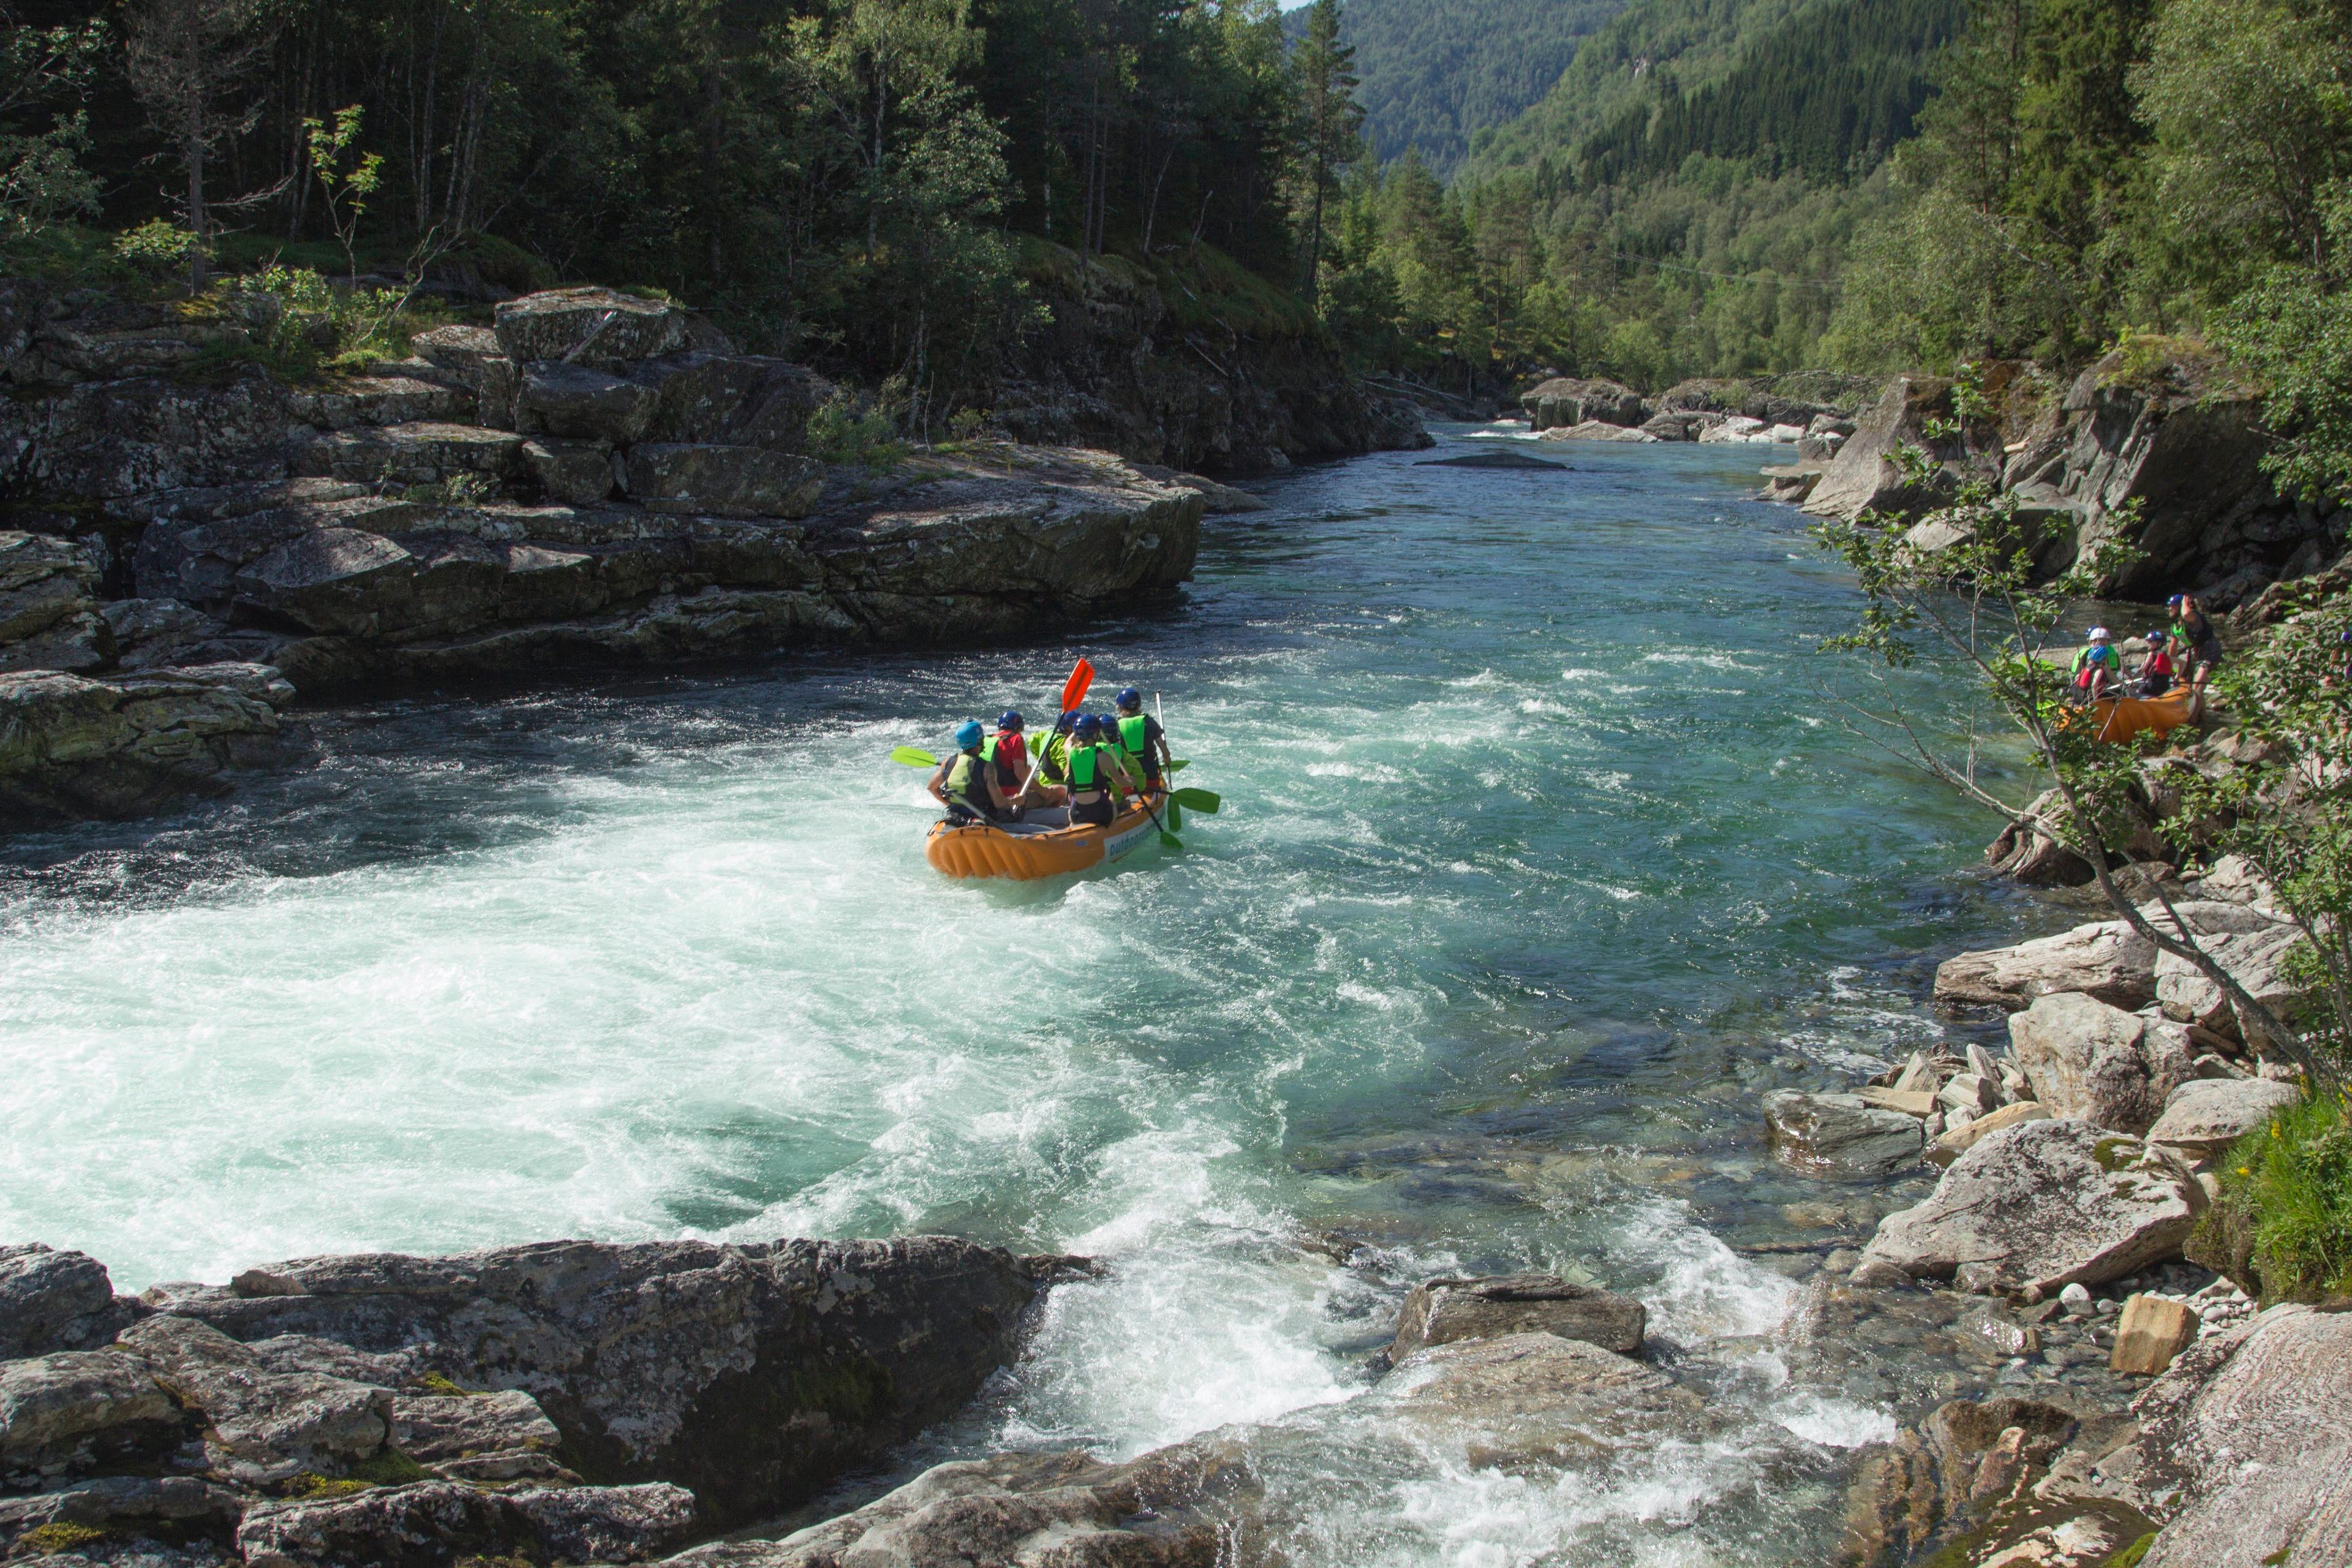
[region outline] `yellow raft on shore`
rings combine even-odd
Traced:
[[[926,838],[926,857],[931,866],[950,877],[1028,880],[1083,871],[1121,858],[1157,836],[1158,829],[1141,799],[1131,799],[1109,826],[1070,825],[1066,806],[1032,807],[1019,823],[937,822]],[[1165,791],[1149,795],[1151,811],[1165,812]]]

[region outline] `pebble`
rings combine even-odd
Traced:
[[[2070,1315],[2085,1316],[2093,1312],[2092,1299],[2085,1286],[2078,1282],[2067,1284],[2060,1293],[2060,1300]]]
[[[2120,1311],[2121,1304],[2112,1298],[2101,1298],[2095,1304],[2095,1310],[2099,1316],[2111,1316]]]

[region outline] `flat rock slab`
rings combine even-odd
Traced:
[[[1904,1111],[1877,1108],[1855,1094],[1811,1094],[1784,1090],[1766,1095],[1764,1108],[1768,1141],[1778,1158],[1793,1168],[1821,1174],[1883,1176],[1916,1163],[1922,1152],[1923,1125],[1919,1119]]]
[[[2272,1308],[2245,1327],[2204,1338],[2189,1348],[2134,1404],[2141,1426],[2135,1438],[2096,1464],[2103,1489],[2166,1521],[2144,1559],[2147,1568],[2219,1568],[2224,1564],[2293,1563],[2297,1568],[2344,1568],[2352,1563],[2352,1314],[2319,1313],[2297,1305]]]
[[[2028,1121],[2053,1120],[2050,1110],[2035,1101],[2019,1101],[2001,1107],[1957,1128],[1950,1128],[1927,1147],[1925,1157],[1929,1163],[1946,1167],[1985,1138],[2006,1128]]]
[[[1595,1288],[1577,1285],[1550,1275],[1528,1274],[1513,1276],[1435,1279],[1415,1286],[1407,1297],[1390,1354],[1399,1362],[1422,1348],[1466,1340],[1539,1331],[1597,1345],[1621,1355],[1638,1356],[1646,1324],[1646,1310],[1638,1300]]]
[[[2042,995],[2063,992],[2083,993],[2126,1010],[2135,1010],[2156,999],[2156,947],[2122,921],[2097,922],[2009,947],[1960,953],[1938,965],[1934,986],[1934,1000],[1948,1005],[1997,1006],[2012,1012],[2023,1009]]]
[[[2201,1194],[2184,1171],[2138,1141],[2071,1119],[2020,1122],[1986,1137],[1950,1165],[1927,1200],[1886,1217],[1865,1249],[1855,1279],[1952,1279],[1963,1268],[2004,1293],[2032,1285],[2051,1294],[2068,1283],[2103,1284],[2177,1256],[2192,1228]]]

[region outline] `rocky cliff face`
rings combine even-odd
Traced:
[[[1029,336],[1000,374],[993,391],[995,421],[1025,442],[1107,447],[1136,459],[1231,476],[1262,475],[1303,461],[1431,446],[1418,410],[1407,399],[1370,390],[1345,368],[1335,347],[1307,328],[1235,327],[1212,309],[1180,313],[1154,278],[1117,258],[1095,263],[1054,247],[1055,265],[1034,279],[1053,321]]]
[[[1904,377],[1893,382],[1848,442],[1792,495],[1811,513],[1852,519],[1866,509],[1915,518],[1946,502],[1963,477],[1987,479],[2014,495],[2020,517],[2038,530],[2037,565],[2053,577],[2109,541],[2134,545],[2141,559],[2100,583],[2105,596],[2155,601],[2185,590],[2219,610],[2250,600],[2269,584],[2315,573],[2341,554],[2352,529],[2352,508],[2324,509],[2280,496],[2260,466],[2272,440],[2260,427],[2258,400],[2226,381],[2208,357],[2186,347],[2151,363],[2142,351],[2117,351],[2058,389],[2022,365],[1988,367],[1992,412],[1962,435],[1928,433],[1930,424],[1951,425],[1953,384],[1940,377]],[[1908,480],[1893,459],[1898,443],[1920,448],[1937,458],[1937,477],[1925,485]],[[1932,519],[1914,530],[1914,542],[1930,550],[1949,538]]]
[[[1108,453],[992,444],[915,455],[884,470],[828,467],[808,450],[808,418],[827,388],[802,366],[735,352],[680,310],[601,289],[556,290],[500,305],[497,330],[450,326],[418,334],[412,358],[294,387],[239,354],[274,328],[268,297],[233,297],[227,312],[201,319],[0,284],[0,672],[49,672],[0,694],[27,722],[0,752],[0,814],[128,813],[268,752],[281,700],[373,684],[824,645],[925,646],[1001,638],[1171,592],[1192,573],[1206,485],[1162,470],[1150,478]],[[1304,456],[1360,435],[1338,414],[1318,423],[1308,403],[1283,428]],[[190,674],[227,665],[266,667],[270,680]]]

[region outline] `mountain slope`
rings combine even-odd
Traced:
[[[1342,39],[1354,47],[1367,134],[1377,158],[1394,159],[1412,146],[1441,177],[1461,162],[1479,134],[1507,123],[1546,95],[1575,56],[1581,40],[1624,11],[1627,0],[1349,0],[1343,14]],[[1286,17],[1294,37],[1303,25],[1303,8]]]
[[[1580,184],[1624,186],[1672,176],[1692,155],[1746,160],[1761,178],[1798,170],[1817,181],[1848,181],[1867,174],[1906,136],[1929,92],[1926,68],[1936,49],[1956,34],[1965,18],[1965,0],[1640,0],[1587,40],[1550,91],[1516,121],[1486,137],[1468,169],[1474,177],[1508,167],[1543,163],[1573,170]]]

